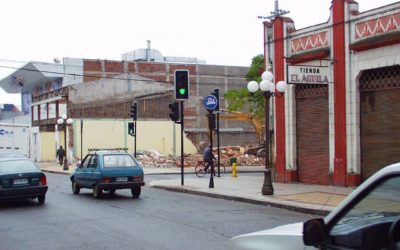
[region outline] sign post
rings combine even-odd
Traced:
[[[203,106],[208,110],[209,114],[207,115],[208,119],[209,131],[210,143],[210,147],[212,155],[213,155],[212,148],[213,150],[213,134],[212,132],[215,128],[215,114],[212,112],[217,108],[218,104],[218,100],[216,96],[212,94],[206,96],[203,101]],[[214,161],[211,161],[211,171],[209,184],[209,188],[214,188],[214,178],[213,180],[214,172]]]

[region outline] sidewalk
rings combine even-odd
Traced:
[[[335,207],[353,190],[353,188],[335,187],[331,186],[311,185],[287,183],[273,183],[274,191],[274,195],[268,196],[261,195],[261,191],[264,179],[263,170],[264,166],[238,166],[238,173],[236,178],[232,177],[230,172],[225,173],[223,177],[214,177],[214,188],[209,188],[209,174],[205,177],[187,178],[188,174],[194,174],[194,168],[184,168],[184,185],[181,185],[181,178],[173,180],[160,180],[147,183],[145,185],[155,188],[178,192],[188,193],[212,197],[245,202],[262,205],[278,207],[305,213],[320,215],[325,215]],[[75,166],[70,166],[68,170],[63,170],[63,167],[55,163],[47,163],[43,162],[38,164],[44,172],[67,174],[71,174]],[[145,175],[158,174],[181,174],[181,168],[143,168]],[[255,172],[260,175],[246,176],[240,174],[244,172]],[[226,171],[230,171],[229,167]]]

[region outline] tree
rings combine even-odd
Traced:
[[[227,109],[231,111],[241,111],[246,110],[255,117],[259,119],[264,118],[264,99],[262,94],[259,90],[255,93],[250,93],[247,89],[246,85],[243,89],[236,89],[227,91],[224,95],[225,100],[229,103]],[[261,75],[264,71],[264,55],[258,55],[252,58],[252,63],[246,75],[247,82],[253,80],[259,82],[261,81]]]

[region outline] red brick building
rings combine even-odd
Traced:
[[[275,97],[276,165],[276,182],[299,182],[315,184],[346,186],[356,186],[379,169],[391,163],[400,161],[400,75],[400,2],[360,13],[357,2],[353,0],[332,0],[331,15],[327,22],[302,29],[296,31],[294,21],[286,17],[278,16],[270,22],[264,22],[266,64],[272,65],[275,83],[283,79],[290,85],[283,98]]]

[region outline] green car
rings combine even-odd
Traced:
[[[141,187],[145,185],[143,170],[138,161],[130,154],[120,149],[89,149],[89,154],[86,155],[81,164],[78,164],[77,167],[70,177],[72,185],[72,192],[75,194],[79,194],[81,188],[92,189],[94,198],[101,198],[104,190],[111,195],[115,194],[116,190],[121,189],[130,189],[133,198],[138,198],[141,193]]]
[[[48,189],[46,177],[30,158],[12,156],[8,157],[2,156],[4,157],[0,157],[0,200],[37,198],[39,203],[44,204],[46,193]]]

